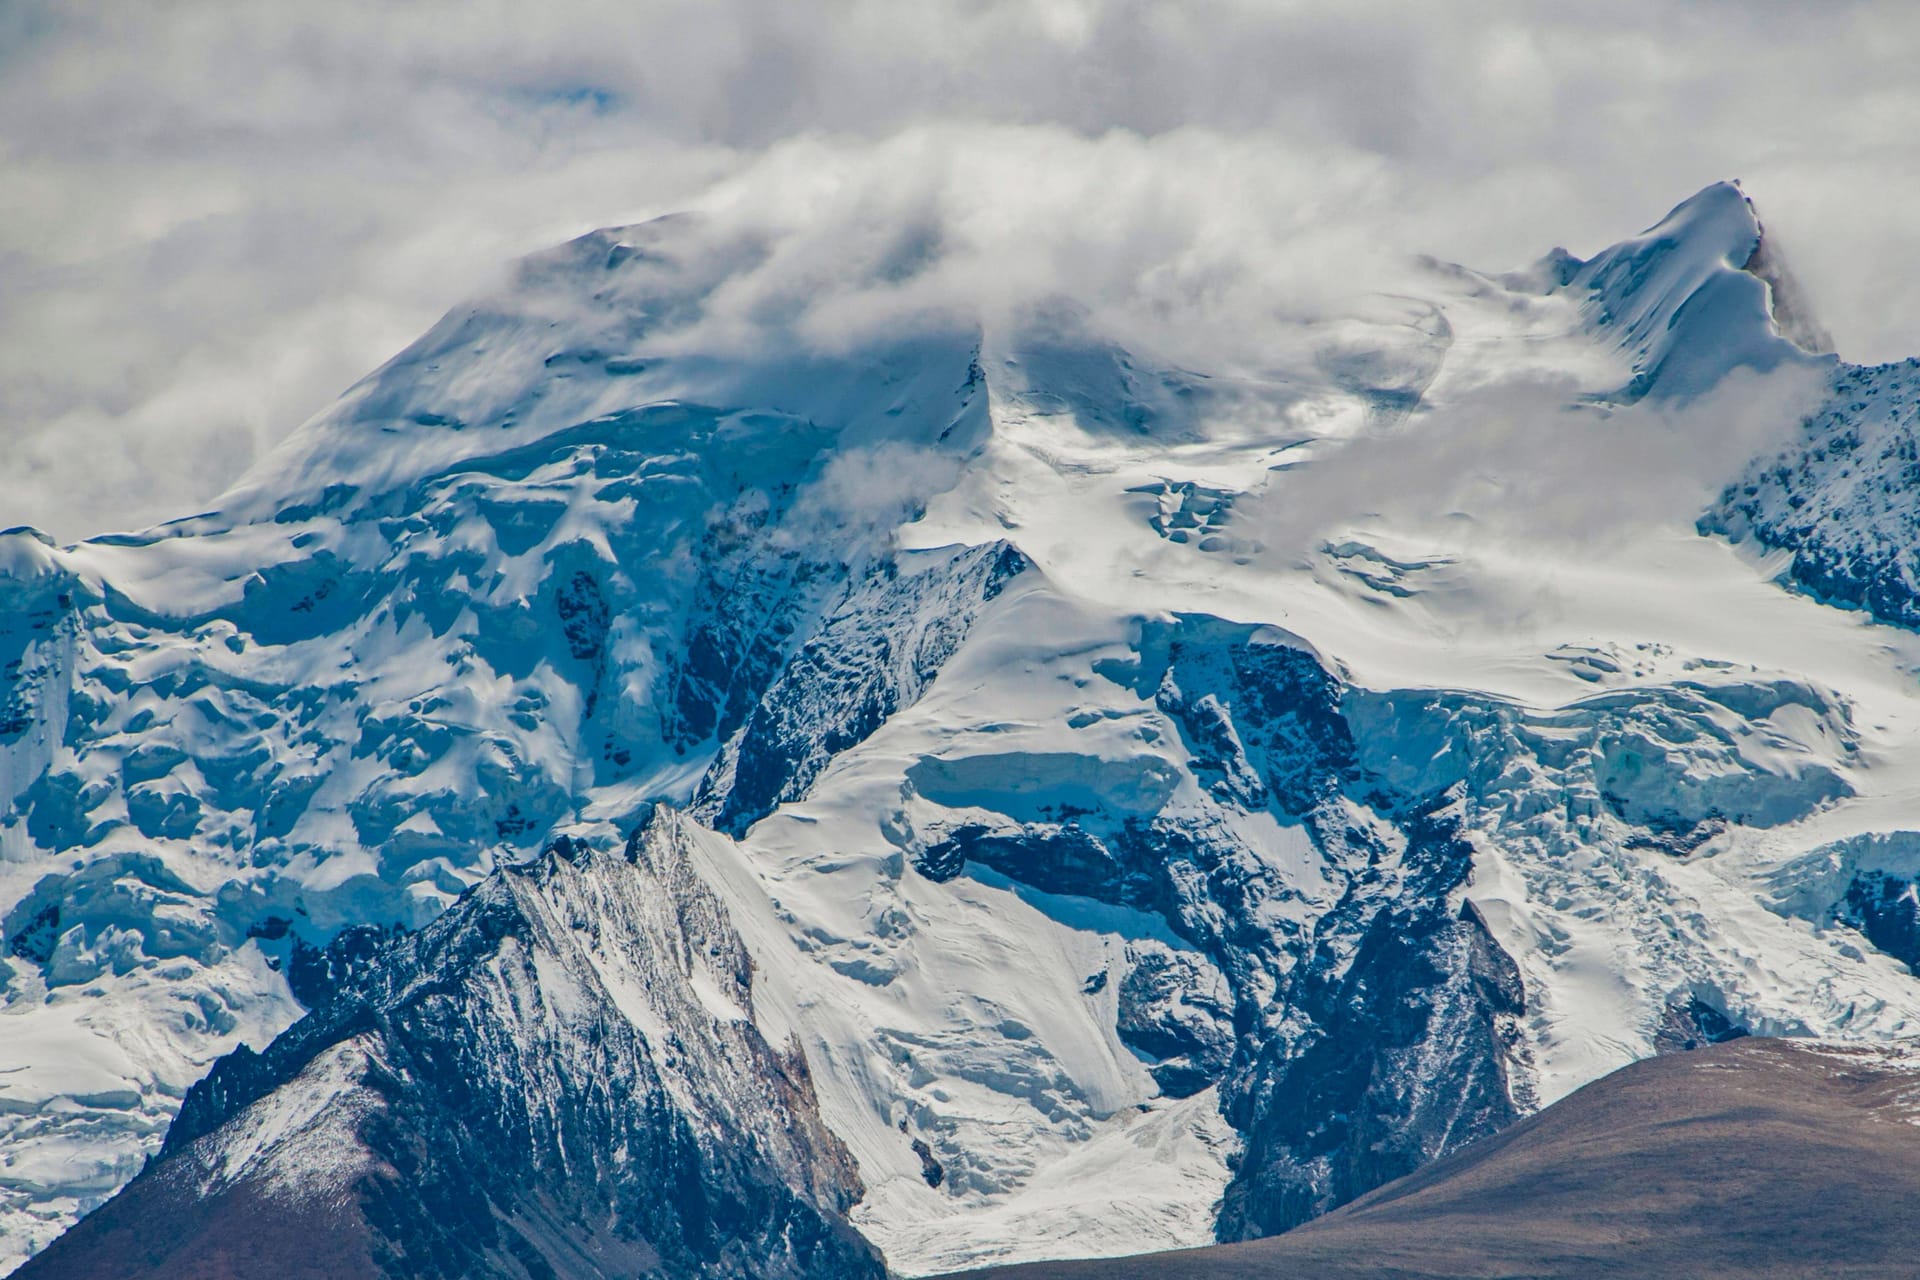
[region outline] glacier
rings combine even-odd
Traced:
[[[842,350],[801,341],[744,343],[699,321],[766,252],[695,216],[597,232],[527,260],[313,420],[205,514],[64,548],[25,528],[0,534],[0,783],[8,800],[0,832],[0,1265],[16,1265],[117,1192],[167,1143],[198,1080],[287,1032],[466,905],[572,848],[603,860],[660,822],[751,958],[755,1035],[802,1055],[821,1122],[858,1174],[844,1211],[898,1273],[1178,1246],[1284,1230],[1672,1043],[1750,1031],[1874,1042],[1917,1030],[1920,714],[1912,588],[1909,369],[1857,370],[1820,349],[1743,194],[1720,183],[1586,263],[1559,251],[1515,273],[1412,263],[1403,294],[1356,299],[1319,348],[1269,368],[1196,368],[1120,343],[1067,304],[994,326],[929,321]]]

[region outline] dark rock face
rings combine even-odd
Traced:
[[[1105,839],[1076,820],[1059,823],[1037,822],[990,826],[971,822],[949,829],[933,844],[916,852],[916,867],[931,880],[947,881],[962,873],[968,860],[990,868],[1044,892],[1092,897],[1134,907],[1158,903],[1162,890],[1153,880],[1153,868],[1142,860],[1130,865],[1126,858],[1131,851],[1122,840]]]
[[[1920,627],[1920,423],[1920,359],[1873,367],[1841,365],[1833,374],[1826,401],[1802,423],[1797,438],[1777,455],[1756,462],[1700,521],[1701,531],[1793,551],[1787,575],[1793,584],[1824,602],[1865,610],[1879,620],[1911,629]]]
[[[870,737],[894,713],[918,699],[970,632],[982,609],[1031,566],[1024,555],[1003,541],[975,547],[911,554],[880,562],[869,579],[851,591],[799,649],[755,705],[704,781],[693,811],[719,829],[738,834],[783,802],[802,797],[834,756]]]
[[[260,1054],[243,1049],[223,1060],[189,1094],[158,1158],[124,1191],[28,1266],[28,1277],[222,1274],[206,1257],[218,1224],[245,1210],[253,1235],[295,1241],[287,1255],[333,1258],[339,1274],[406,1277],[517,1276],[882,1277],[881,1261],[843,1216],[862,1192],[848,1153],[820,1122],[804,1058],[766,1043],[752,1023],[751,961],[719,902],[693,868],[681,819],[661,811],[618,854],[571,846],[488,878],[424,931],[322,965],[334,988],[319,1007]]]
[[[1223,1076],[1237,1049],[1232,992],[1223,977],[1200,957],[1147,939],[1129,942],[1126,955],[1128,967],[1118,991],[1118,1031],[1124,1043],[1155,1060],[1149,1069],[1163,1093],[1172,1097],[1185,1097],[1204,1089]]]
[[[1241,990],[1241,1044],[1222,1082],[1222,1108],[1247,1141],[1215,1229],[1226,1240],[1285,1230],[1518,1118],[1508,1071],[1525,1002],[1518,971],[1460,893],[1471,875],[1471,849],[1456,835],[1454,796],[1398,796],[1358,769],[1352,731],[1342,711],[1344,688],[1309,651],[1209,621],[1194,620],[1168,637],[1155,699],[1180,725],[1199,774],[1222,803],[1266,808],[1307,826],[1339,897],[1303,934],[1249,945],[1275,885],[1217,864],[1206,875],[1215,907],[1226,922],[1209,949]],[[1205,832],[1189,833],[1188,850],[1204,847]],[[1265,982],[1277,983],[1269,1003],[1259,1003]]]
[[[1343,685],[1312,653],[1274,632],[1198,616],[1144,626],[1135,665],[1106,672],[1151,699],[1176,725],[1207,800],[1201,811],[1125,817],[1092,811],[1053,821],[964,822],[928,832],[913,854],[919,871],[940,880],[981,868],[1047,893],[1085,897],[1162,917],[1179,947],[1153,938],[1130,941],[1120,982],[1118,1031],[1170,1097],[1220,1085],[1223,1111],[1246,1141],[1216,1227],[1224,1240],[1281,1232],[1509,1123],[1523,1113],[1508,1074],[1526,1004],[1518,971],[1463,895],[1471,873],[1471,848],[1458,836],[1458,795],[1401,795],[1360,768]],[[1315,871],[1282,868],[1236,833],[1236,816],[1257,814],[1302,831],[1320,862]],[[1330,899],[1307,905],[1299,881],[1319,876]]]
[[[1848,885],[1844,901],[1835,912],[1840,921],[1857,929],[1878,949],[1902,961],[1920,974],[1920,893],[1913,882],[1881,871],[1858,872]]]
[[[1226,1112],[1248,1138],[1237,1177],[1228,1189],[1217,1231],[1221,1239],[1245,1239],[1286,1230],[1519,1118],[1506,1068],[1517,1044],[1525,1000],[1518,970],[1468,902],[1455,912],[1446,905],[1470,870],[1470,852],[1445,821],[1425,812],[1405,823],[1410,845],[1395,864],[1369,849],[1368,865],[1355,874],[1339,907],[1318,923],[1313,952],[1298,966],[1284,996],[1288,1022],[1228,1084]]]
[[[709,518],[703,550],[707,558],[695,587],[688,618],[684,655],[673,678],[662,729],[669,744],[682,753],[731,737],[784,664],[805,618],[843,578],[845,566],[818,563],[775,541],[779,516],[792,498],[791,484],[743,496],[721,514]]]
[[[914,1138],[911,1145],[915,1154],[921,1162],[923,1179],[929,1187],[937,1188],[944,1182],[945,1176],[944,1166],[933,1154],[930,1146],[924,1139]]]
[[[1656,1049],[1663,1053],[1692,1051],[1707,1045],[1717,1044],[1744,1037],[1751,1033],[1727,1017],[1725,1013],[1697,997],[1669,1004],[1655,1038]]]
[[[22,917],[19,924],[13,927],[7,942],[8,955],[44,965],[50,960],[60,932],[60,912],[58,903],[47,903],[16,914]]]
[[[1285,643],[1257,643],[1252,629],[1193,617],[1169,632],[1150,631],[1142,640],[1143,657],[1164,663],[1154,700],[1176,720],[1193,755],[1196,775],[1220,798],[1253,810],[1271,802],[1288,816],[1304,817],[1339,790],[1343,774],[1353,769],[1353,737],[1340,709],[1342,687],[1311,652]]]
[[[307,1008],[317,1008],[340,994],[355,990],[381,961],[386,944],[400,935],[400,931],[377,925],[355,925],[343,930],[325,947],[314,947],[293,936],[285,971],[292,994]]]

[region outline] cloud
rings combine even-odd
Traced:
[[[1181,340],[1285,344],[1288,324],[1417,251],[1499,269],[1528,261],[1556,241],[1584,254],[1639,228],[1709,180],[1743,177],[1846,356],[1882,360],[1920,349],[1920,253],[1906,213],[1919,197],[1920,12],[1899,3],[1750,4],[1639,0],[1586,8],[1488,0],[1453,6],[1142,0],[843,0],[807,7],[762,0],[343,3],[320,6],[24,0],[0,13],[0,523],[35,522],[66,539],[197,510],[310,413],[520,254],[588,228],[693,206],[770,231],[779,252],[715,313],[747,321],[823,278],[836,286],[807,313],[819,340],[941,308],[1010,308],[1055,291],[1171,348]]]
[[[1707,394],[1683,407],[1651,398],[1627,406],[1581,403],[1577,384],[1549,376],[1512,378],[1470,389],[1394,430],[1363,433],[1324,449],[1313,462],[1279,478],[1267,494],[1236,509],[1247,530],[1285,554],[1301,557],[1360,528],[1379,527],[1456,552],[1524,547],[1546,554],[1600,555],[1653,529],[1690,529],[1695,519],[1751,459],[1778,451],[1818,400],[1824,375],[1818,367],[1788,364],[1766,373],[1738,368]]]

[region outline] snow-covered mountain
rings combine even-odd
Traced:
[[[5,1006],[0,1011],[0,1236],[17,1261],[117,1191],[162,1144],[208,1188],[298,1178],[299,1140],[228,1178],[229,1147],[330,1080],[353,1097],[412,1042],[336,1063],[342,991],[384,1008],[435,964],[465,997],[435,1033],[580,1071],[581,1016],[658,1072],[675,1110],[766,1136],[726,1155],[754,1187],[784,1188],[830,1229],[841,1209],[902,1275],[1003,1260],[1137,1251],[1280,1231],[1494,1130],[1631,1060],[1737,1029],[1874,1040],[1918,1026],[1920,642],[1897,607],[1849,613],[1834,554],[1890,593],[1904,577],[1915,488],[1896,467],[1900,393],[1828,356],[1739,189],[1719,185],[1588,263],[1557,253],[1504,276],[1429,263],[1325,322],[1317,348],[1269,368],[1194,368],[1121,346],[1065,304],[996,326],[907,326],[851,349],[741,340],[701,320],[762,251],[695,217],[595,233],[525,262],[499,292],[460,309],[313,422],[207,515],[61,549],[27,529],[0,535]],[[631,1007],[589,940],[634,930],[609,877],[641,826],[675,832],[673,895],[714,904],[753,961],[751,1027],[666,991],[668,1014]],[[473,917],[510,900],[535,933],[534,1017],[491,998],[509,980],[450,944]],[[746,1013],[742,970],[644,965],[648,990],[678,984]],[[279,1065],[237,1091],[195,1081],[243,1043]],[[1863,505],[1832,434],[1873,437],[1878,497]],[[796,1155],[773,1131],[816,1110],[824,1135]],[[402,1090],[412,1116],[435,1108],[427,1080]],[[641,1140],[664,1120],[603,1116]],[[529,1182],[570,1186],[530,1154]]]

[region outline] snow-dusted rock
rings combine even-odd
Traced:
[[[1910,628],[1920,626],[1920,506],[1913,497],[1920,480],[1920,359],[1873,367],[1842,365],[1833,372],[1824,402],[1802,422],[1797,438],[1777,455],[1756,460],[1745,476],[1730,485],[1702,522],[1702,528],[1790,553],[1784,575],[1798,587],[1829,603],[1863,609],[1887,623]]]
[[[25,1270],[26,1276],[170,1276],[210,1268],[254,1273],[330,1263],[332,1275],[588,1275],[644,1273],[835,1280],[884,1275],[878,1256],[844,1217],[861,1190],[851,1159],[819,1119],[804,1057],[769,1045],[753,1023],[752,962],[719,901],[691,865],[678,815],[660,810],[619,850],[563,841],[528,864],[499,869],[423,930],[396,940],[259,1056],[242,1049],[191,1089],[156,1161],[136,1181]]]

